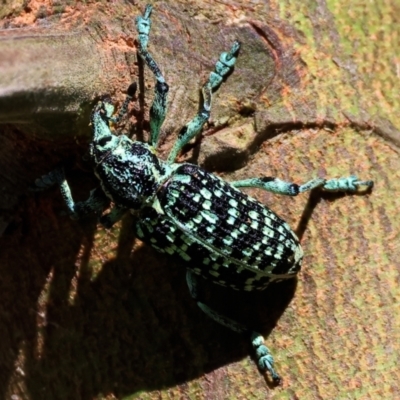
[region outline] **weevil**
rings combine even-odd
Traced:
[[[108,229],[129,211],[137,217],[135,228],[137,237],[163,254],[178,256],[186,262],[188,287],[191,295],[197,302],[198,306],[210,317],[231,329],[248,335],[255,351],[258,365],[261,371],[268,371],[275,383],[279,383],[280,378],[275,370],[273,357],[265,345],[263,336],[238,322],[226,317],[203,303],[198,296],[198,277],[202,276],[214,283],[235,289],[247,291],[264,290],[270,283],[294,278],[301,268],[303,252],[297,237],[288,224],[263,204],[242,192],[240,188],[259,188],[277,194],[294,196],[318,187],[325,191],[356,192],[361,185],[371,189],[373,182],[369,180],[360,180],[355,176],[329,180],[318,178],[299,185],[272,177],[262,177],[230,182],[225,181],[194,164],[175,162],[182,148],[191,140],[201,133],[203,127],[209,118],[213,94],[233,71],[239,53],[240,43],[236,40],[228,51],[221,54],[202,89],[199,111],[180,131],[177,139],[166,161],[157,157],[156,149],[159,142],[160,132],[167,110],[168,86],[161,71],[147,48],[151,24],[152,7],[147,5],[142,16],[136,17],[136,27],[138,34],[138,54],[156,78],[154,97],[150,110],[150,143],[135,141],[124,135],[115,135],[111,129],[111,123],[118,122],[127,111],[128,105],[135,95],[136,83],[131,84],[127,91],[127,96],[118,114],[114,116],[114,107],[109,98],[104,98],[95,105],[91,115],[92,140],[89,146],[89,152],[100,186],[92,191],[86,201],[74,202],[62,168],[53,171],[34,182],[41,189],[58,184],[71,217],[79,218],[90,213],[102,214],[110,200],[113,205],[110,212],[101,216],[100,221]]]

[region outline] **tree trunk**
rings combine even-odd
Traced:
[[[2,231],[0,261],[0,398],[9,399],[278,399],[400,399],[399,345],[400,341],[399,285],[400,257],[399,178],[400,119],[399,114],[400,28],[395,17],[400,14],[398,1],[291,0],[177,1],[154,2],[149,48],[170,85],[168,115],[162,129],[164,137],[158,154],[165,159],[179,130],[196,112],[200,89],[221,52],[227,50],[236,38],[242,45],[235,70],[214,96],[211,120],[201,139],[184,150],[179,160],[195,162],[228,181],[269,175],[300,184],[314,177],[356,176],[376,181],[372,192],[362,195],[304,194],[295,198],[285,198],[254,189],[247,192],[282,216],[299,233],[306,257],[297,283],[277,284],[260,294],[247,295],[213,287],[206,289],[212,303],[238,319],[246,320],[264,333],[284,382],[274,389],[257,369],[247,340],[208,319],[190,298],[185,281],[185,264],[160,255],[134,238],[132,217],[128,216],[110,230],[103,229],[94,217],[74,222],[61,214],[66,210],[57,189],[35,194],[28,190],[34,180],[60,164],[64,165],[76,200],[84,200],[97,181],[84,159],[90,139],[89,114],[100,95],[109,94],[119,105],[131,80],[142,82],[138,103],[131,107],[130,118],[115,129],[146,139],[154,79],[149,70],[137,61],[134,18],[144,10],[145,2],[90,2],[4,1],[0,13],[0,225]]]

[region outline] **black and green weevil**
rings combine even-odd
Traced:
[[[36,181],[37,188],[45,188],[58,183],[71,217],[78,218],[90,213],[101,214],[110,200],[113,204],[111,211],[100,218],[100,223],[109,228],[129,211],[137,217],[136,233],[139,238],[163,254],[180,256],[186,263],[188,287],[192,296],[203,311],[216,321],[238,332],[248,334],[256,353],[259,369],[270,373],[274,382],[279,384],[280,378],[274,368],[274,360],[261,334],[215,311],[198,299],[197,277],[201,276],[217,284],[244,291],[264,290],[270,283],[294,278],[301,268],[303,252],[297,237],[288,224],[267,207],[238,189],[245,187],[258,188],[274,193],[293,196],[319,187],[326,191],[345,192],[355,192],[361,185],[371,189],[373,182],[360,180],[355,176],[329,180],[317,178],[300,185],[271,177],[252,178],[229,183],[193,164],[175,162],[180,151],[188,142],[199,134],[210,115],[212,95],[233,70],[241,44],[236,40],[229,51],[221,54],[208,80],[202,88],[202,99],[197,115],[182,128],[166,162],[157,157],[156,149],[159,141],[160,129],[167,113],[167,97],[169,88],[157,64],[147,49],[151,23],[150,16],[153,8],[148,4],[143,15],[135,19],[139,38],[138,53],[155,77],[155,95],[150,111],[150,139],[148,144],[132,140],[124,135],[115,135],[110,128],[110,123],[118,121],[126,113],[128,105],[135,95],[136,83],[129,85],[126,98],[118,115],[114,116],[114,107],[108,97],[99,101],[92,111],[91,120],[93,135],[89,151],[100,186],[91,192],[90,196],[85,202],[74,202],[62,169],[55,170]]]

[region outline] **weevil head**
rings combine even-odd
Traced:
[[[109,124],[114,111],[114,108],[109,97],[105,97],[97,103],[92,112],[91,119],[91,123],[93,134],[92,142],[90,144],[89,152],[92,159],[96,164],[100,163],[103,158],[118,146],[119,140],[117,136],[112,133]]]

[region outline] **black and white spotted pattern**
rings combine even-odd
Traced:
[[[137,226],[138,236],[160,252],[179,256],[187,262],[188,267],[195,273],[203,276],[219,284],[241,290],[255,290],[265,288],[271,281],[285,279],[294,277],[301,267],[302,251],[297,238],[286,222],[262,204],[236,189],[224,181],[194,165],[188,164],[181,164],[172,176],[160,189],[156,194],[165,215],[158,214],[152,207],[143,209]]]

